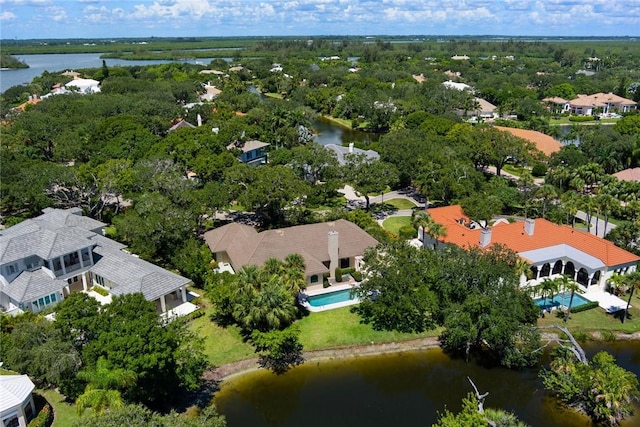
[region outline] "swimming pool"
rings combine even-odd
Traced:
[[[325,293],[317,295],[308,296],[307,300],[312,307],[319,307],[353,301],[357,301],[357,298],[352,298],[351,293],[351,289],[344,289],[336,291]]]
[[[556,308],[560,306],[568,307],[571,299],[571,292],[565,292],[558,294],[554,295],[553,299],[547,297],[546,300],[542,298],[538,298],[533,301],[542,309],[547,309]],[[586,304],[592,302],[578,293],[574,293],[572,304],[572,308],[578,307]]]

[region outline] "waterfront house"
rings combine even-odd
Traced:
[[[531,271],[531,279],[536,281],[557,274],[567,274],[584,287],[597,287],[604,291],[606,282],[614,273],[625,274],[635,271],[640,257],[618,247],[608,241],[589,233],[575,229],[566,225],[558,225],[541,218],[510,223],[505,221],[497,221],[494,226],[483,227],[466,216],[460,205],[426,209],[434,222],[446,227],[446,235],[435,238],[428,236],[427,232],[420,230],[419,237],[426,248],[446,244],[453,244],[466,248],[479,247],[484,248],[494,244],[503,245],[513,250],[529,263]]]
[[[169,310],[187,302],[186,287],[192,282],[188,279],[143,260],[126,251],[126,246],[103,236],[104,223],[84,216],[79,208],[63,209],[46,208],[40,216],[19,223],[0,232],[0,307],[3,311],[15,314],[28,310],[36,313],[61,301],[75,291],[90,292],[94,286],[99,290],[91,294],[106,304],[114,296],[133,293],[142,293],[147,300],[155,302],[159,313],[165,313]]]
[[[633,111],[637,108],[637,103],[631,100],[619,96],[612,93],[603,93],[602,92],[589,95],[579,94],[577,97],[569,102],[571,114],[582,115],[595,115],[599,113],[607,114],[615,112],[621,113]]]
[[[236,223],[231,223],[204,233],[204,239],[212,251],[215,261],[222,265],[230,265],[235,272],[247,265],[262,266],[267,259],[272,258],[285,259],[287,255],[294,253],[300,254],[305,260],[305,276],[309,285],[322,284],[324,274],[333,277],[336,267],[344,268],[353,267],[360,270],[363,254],[367,248],[376,246],[378,242],[354,223],[341,219],[336,221],[296,226],[259,232],[247,225]]]

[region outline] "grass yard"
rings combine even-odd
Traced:
[[[388,204],[394,207],[399,210],[404,210],[411,209],[417,206],[416,205],[416,204],[411,201],[407,199],[401,198],[394,198],[389,200],[385,200],[384,203],[385,205]]]
[[[205,346],[204,351],[210,363],[216,366],[255,357],[255,353],[253,347],[244,341],[237,327],[233,326],[225,328],[220,327],[210,319],[211,310],[207,310],[205,315],[194,320],[189,324],[189,328],[204,339]]]
[[[632,306],[629,310],[629,318],[626,319],[624,325],[621,321],[621,314],[609,314],[600,308],[596,308],[582,312],[576,313],[571,315],[571,319],[566,324],[571,332],[589,332],[593,331],[606,332],[634,333],[640,331],[640,298],[634,296],[632,302]],[[537,324],[542,325],[563,324],[562,320],[553,313],[551,315],[547,314],[545,318],[540,318]]]
[[[46,399],[52,407],[55,416],[52,427],[71,427],[80,421],[81,417],[77,414],[75,406],[66,402],[64,396],[52,389],[46,390],[37,390],[37,393],[45,397]],[[84,416],[88,418],[88,414]]]
[[[374,343],[396,342],[439,335],[442,329],[427,331],[421,334],[410,334],[391,331],[375,331],[370,325],[362,324],[358,315],[350,311],[350,306],[322,312],[313,313],[297,322],[301,331],[300,340],[304,346],[305,350],[314,350]]]
[[[411,226],[411,216],[396,216],[394,217],[390,217],[384,220],[382,224],[383,228],[397,235],[401,227],[406,226]]]

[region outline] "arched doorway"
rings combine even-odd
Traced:
[[[599,283],[601,275],[601,271],[599,270],[595,272],[593,277],[590,283],[590,286],[597,285]]]
[[[575,265],[570,261],[568,261],[565,266],[564,273],[566,275],[570,277],[570,278],[574,278],[575,276]]]
[[[588,284],[589,277],[587,270],[584,268],[580,268],[580,269],[577,274],[576,281],[580,284],[586,287]]]
[[[540,271],[540,277],[548,277],[550,274],[551,268],[549,263],[545,263],[542,267]]]
[[[531,272],[531,277],[532,279],[536,279],[538,276],[538,267],[534,265],[533,264],[530,268]]]
[[[562,274],[563,265],[562,260],[559,260],[555,262],[552,270],[552,274]]]

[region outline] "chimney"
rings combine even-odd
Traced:
[[[355,143],[351,142],[348,147],[349,149],[349,153],[353,153],[354,145],[354,144]]]
[[[533,236],[535,227],[535,221],[534,219],[526,218],[524,224],[524,230],[527,235],[532,236]]]
[[[330,263],[329,267],[330,273],[330,277],[334,278],[335,274],[335,270],[339,265],[339,233],[336,231],[329,231],[328,234],[328,250]]]
[[[488,246],[491,242],[491,238],[492,230],[489,228],[483,228],[481,229],[480,238],[480,247],[484,248]]]

